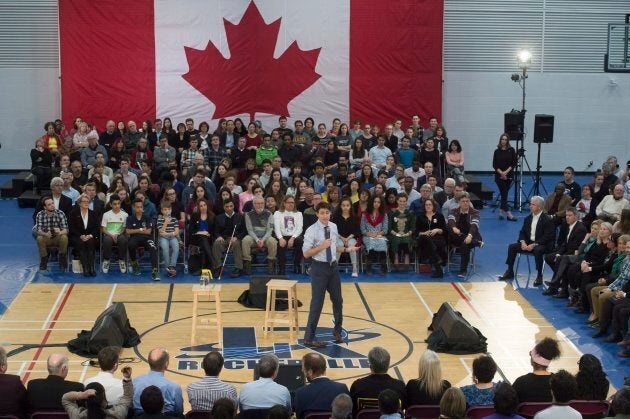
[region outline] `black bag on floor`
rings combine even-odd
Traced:
[[[136,330],[131,326],[126,314],[126,311],[123,303],[114,303],[99,315],[90,331],[83,330],[78,334],[76,339],[70,340],[67,345],[69,351],[76,354],[89,357],[97,355],[100,350],[107,346],[128,347],[133,347],[140,343],[140,339]]]

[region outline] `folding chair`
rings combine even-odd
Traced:
[[[451,265],[456,265],[459,270],[459,266],[461,254],[459,251],[459,246],[454,246],[451,244],[447,244],[447,264],[446,269],[449,273],[451,269]],[[473,247],[470,251],[470,257],[468,267],[474,274],[475,271],[475,255],[477,247]]]
[[[608,401],[590,400],[573,400],[569,402],[570,406],[575,409],[582,414],[582,417],[586,419],[598,419],[602,418],[607,415],[610,407]]]
[[[405,416],[408,419],[434,419],[440,416],[440,405],[413,405],[415,406],[410,406],[406,409]]]

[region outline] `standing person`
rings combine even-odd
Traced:
[[[500,137],[499,142],[493,156],[493,168],[495,172],[495,182],[499,188],[500,196],[500,206],[499,219],[502,220],[506,214],[509,221],[516,221],[516,219],[509,210],[508,203],[508,193],[512,183],[514,172],[517,162],[517,156],[514,148],[510,146],[509,137],[505,132]]]
[[[320,348],[325,347],[326,343],[315,340],[315,333],[323,305],[325,294],[328,289],[333,305],[333,311],[335,324],[333,334],[336,343],[344,342],[341,335],[342,325],[342,299],[340,277],[337,269],[336,252],[345,252],[349,253],[357,251],[357,247],[353,246],[346,248],[342,246],[336,247],[338,236],[337,226],[330,221],[331,208],[328,203],[321,202],[316,208],[318,221],[307,229],[304,237],[303,254],[306,258],[313,258],[311,266],[311,285],[312,297],[304,340],[304,344],[309,347]]]

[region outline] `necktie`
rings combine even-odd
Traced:
[[[331,261],[332,263],[332,251],[331,247],[327,247],[329,248],[326,248],[326,262],[330,263]],[[330,228],[329,226],[325,226],[324,229],[325,234],[325,238],[326,240],[330,239]]]

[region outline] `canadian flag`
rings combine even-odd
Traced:
[[[149,119],[168,116],[178,123],[191,116],[196,122],[208,121],[213,128],[219,118],[241,117],[245,122],[258,118],[267,127],[276,127],[279,114],[302,120],[309,115],[319,122],[329,122],[337,116],[346,122],[357,118],[369,123],[384,123],[398,117],[408,119],[413,114],[441,116],[442,43],[443,0],[133,0],[102,0],[95,2],[80,0],[59,0],[59,9],[63,120],[70,121],[77,115],[100,126],[107,120]]]

